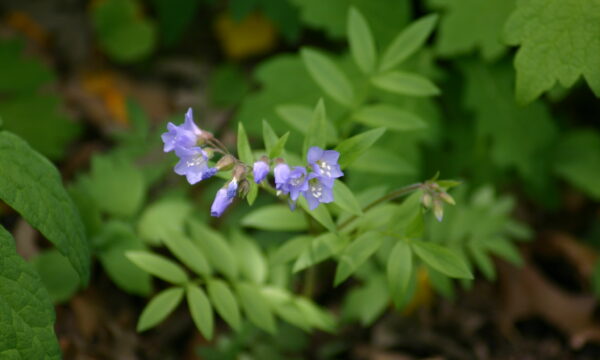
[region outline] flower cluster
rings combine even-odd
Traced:
[[[201,129],[194,123],[191,107],[186,113],[184,123],[178,126],[171,123],[167,125],[167,132],[162,135],[165,153],[173,151],[180,158],[174,169],[175,173],[186,177],[187,181],[192,185],[215,175],[218,171],[233,169],[231,178],[217,193],[211,208],[211,215],[217,217],[221,215],[233,201],[236,195],[245,196],[250,188],[246,176],[251,167],[254,183],[259,184],[264,182],[271,170],[269,157],[263,156],[251,166],[229,154],[222,144],[210,133]],[[278,196],[287,196],[292,210],[301,194],[305,197],[311,210],[315,209],[320,203],[329,203],[333,201],[333,188],[335,179],[344,176],[338,163],[339,152],[331,150],[324,150],[318,147],[312,147],[307,152],[308,167],[296,166],[291,168],[281,159],[275,159],[276,165],[273,170],[276,190]],[[209,166],[209,161],[216,152],[223,155],[213,168]]]
[[[306,199],[310,209],[313,210],[321,203],[329,203],[333,201],[333,187],[335,179],[344,176],[338,163],[339,153],[333,150],[324,150],[318,147],[312,147],[308,150],[307,157],[309,168],[314,171],[308,173],[306,167],[298,166],[291,168],[286,164],[281,162],[275,166],[274,172],[276,187],[278,194],[289,194],[290,204],[293,209],[299,196],[303,195]]]

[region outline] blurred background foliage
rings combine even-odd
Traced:
[[[3,206],[3,222],[16,230],[17,250],[35,266],[57,307],[57,331],[66,359],[83,354],[100,358],[273,359],[312,358],[383,358],[390,354],[412,359],[428,357],[500,359],[525,353],[544,358],[595,358],[600,329],[593,318],[600,287],[600,264],[596,262],[600,241],[600,144],[598,88],[600,50],[598,29],[600,6],[596,0],[552,0],[539,18],[553,20],[567,14],[563,25],[574,33],[560,38],[554,55],[548,36],[566,31],[549,25],[546,33],[536,35],[536,12],[544,1],[274,0],[76,0],[28,1],[0,1],[0,116],[2,128],[15,133],[58,166],[83,219],[95,261],[91,286],[82,290],[70,262]],[[422,239],[453,248],[483,280],[451,280],[432,267],[417,262],[407,282],[407,295],[398,301],[388,283],[388,256],[402,253],[384,242],[371,259],[358,267],[353,280],[333,289],[332,259],[339,244],[327,239],[298,237],[296,231],[305,229],[307,220],[279,209],[265,196],[259,196],[255,204],[271,211],[268,216],[254,213],[244,204],[236,206],[222,219],[209,219],[208,212],[217,181],[192,188],[170,173],[172,159],[162,154],[159,136],[168,121],[180,123],[186,107],[193,107],[201,124],[233,148],[238,122],[243,124],[253,145],[261,142],[265,120],[276,134],[290,133],[285,150],[292,156],[300,154],[307,128],[303,121],[321,98],[331,124],[326,136],[330,146],[362,131],[382,126],[388,131],[352,165],[346,183],[361,205],[395,187],[431,178],[435,173],[464,182],[453,194],[458,205],[446,209],[443,223],[426,220]],[[258,261],[269,265],[268,281],[310,298],[340,317],[339,335],[302,333],[297,327],[329,330],[329,315],[320,314],[306,323],[291,314],[274,335],[245,323],[237,333],[217,324],[212,343],[197,334],[187,311],[176,310],[152,333],[135,334],[135,324],[148,296],[166,287],[130,261],[125,252],[154,250],[163,257],[177,252],[162,242],[172,228],[188,228],[191,241],[196,241],[193,223],[209,224],[230,240],[245,227],[257,245]],[[370,83],[348,49],[347,18],[351,6],[361,12],[371,29],[379,55],[391,45],[398,33],[429,14],[434,35],[396,68],[430,80],[435,90],[419,94],[385,90]],[[315,48],[340,68],[367,105],[388,105],[409,112],[419,126],[407,126],[350,109],[324,89],[306,63]],[[368,221],[391,221],[407,202],[379,209]],[[515,348],[504,336],[516,332],[522,335]],[[233,246],[234,255],[241,263],[246,253]],[[588,10],[573,14],[568,6],[577,4]],[[479,323],[467,329],[463,317]],[[301,271],[318,263],[317,271]],[[305,254],[312,245],[318,254]],[[84,345],[99,338],[96,347]],[[543,341],[557,345],[542,348]],[[483,355],[472,348],[483,346]],[[335,215],[344,213],[332,206]]]

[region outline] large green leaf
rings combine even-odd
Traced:
[[[553,88],[557,81],[564,87],[572,87],[579,77],[583,76],[595,94],[600,97],[600,26],[600,2],[596,0],[519,0],[515,11],[511,15],[505,26],[506,41],[512,45],[520,45],[514,63],[517,72],[516,81],[516,99],[522,103],[528,103],[544,92]]]
[[[556,172],[577,187],[596,199],[600,199],[600,133],[589,130],[579,130],[567,134],[562,138],[557,148],[557,155],[554,166]]]
[[[60,175],[54,166],[46,159],[32,149],[22,140],[9,132],[4,131],[0,133],[0,167],[2,171],[0,178],[0,198],[24,217],[31,225],[37,229],[49,240],[54,243],[59,251],[67,257],[79,275],[82,283],[86,284],[89,278],[90,252],[83,225],[77,209],[62,185]]]
[[[153,245],[157,245],[167,238],[172,231],[180,231],[184,224],[186,219],[192,210],[192,205],[187,201],[183,199],[163,199],[152,204],[144,209],[138,221],[137,225],[138,233],[142,239]]]
[[[382,235],[375,232],[368,232],[363,234],[349,244],[341,254],[338,263],[336,271],[334,283],[336,286],[348,278],[353,273],[374,253],[378,250],[382,243],[384,238]]]
[[[445,9],[445,13],[441,18],[436,44],[436,48],[441,55],[447,57],[452,57],[478,50],[486,61],[496,59],[506,52],[506,45],[501,41],[505,22],[515,6],[515,0],[489,0],[485,1],[473,0],[454,1],[450,0],[435,0],[436,6]]]
[[[391,71],[393,72],[382,73],[372,78],[372,83],[377,87],[384,90],[401,95],[418,96],[429,96],[438,95],[440,91],[435,84],[426,78],[418,74],[399,71]]]
[[[54,303],[60,303],[67,300],[78,290],[79,284],[79,277],[66,257],[61,254],[55,249],[51,249],[46,251],[41,252],[32,259],[31,263],[40,275],[42,281]]]
[[[0,226],[0,357],[4,359],[24,360],[29,359],[50,359],[59,360],[61,356],[53,325],[55,317],[53,307],[47,291],[43,285],[37,272],[17,254],[12,236],[5,229]]]
[[[236,284],[236,289],[238,296],[238,300],[247,316],[253,324],[270,333],[274,333],[276,329],[276,325],[274,316],[263,295],[255,284],[241,283]]]
[[[233,251],[240,269],[240,273],[247,279],[252,282],[259,284],[263,283],[266,281],[268,274],[267,262],[260,248],[255,242],[240,231],[236,230],[231,235]]]
[[[387,266],[387,277],[389,289],[392,298],[396,304],[400,304],[405,296],[408,289],[413,269],[412,262],[412,252],[410,246],[404,241],[401,240],[396,243],[389,256]]]
[[[327,119],[325,107],[324,103],[322,99],[320,99],[313,113],[312,118],[308,125],[303,148],[303,158],[306,159],[307,153],[309,148],[315,146],[322,148],[324,148],[326,143],[326,139]]]
[[[144,251],[128,251],[126,254],[127,258],[140,268],[151,274],[168,282],[175,284],[183,284],[187,282],[188,278],[186,273],[179,265],[167,258],[161,255],[158,255]]]
[[[188,307],[193,320],[197,327],[205,338],[210,340],[212,338],[214,326],[214,318],[212,308],[209,299],[203,290],[196,285],[189,284],[186,289]]]
[[[377,104],[375,105],[370,105],[359,108],[353,115],[354,120],[363,124],[373,127],[384,127],[391,130],[402,131],[421,129],[428,125],[415,113],[407,111],[396,106],[385,104]]]
[[[335,148],[340,154],[339,163],[342,168],[344,168],[351,164],[372,146],[385,132],[385,128],[376,128],[357,135],[343,141]]]

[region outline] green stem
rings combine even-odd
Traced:
[[[414,191],[419,189],[422,185],[422,183],[416,183],[401,188],[393,191],[377,199],[365,206],[362,210],[366,212],[378,205],[388,201],[390,201],[402,196],[406,195]],[[341,230],[360,217],[357,215],[353,215],[345,221],[338,226],[338,231]]]

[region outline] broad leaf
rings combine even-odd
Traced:
[[[335,204],[345,211],[351,214],[356,215],[362,215],[362,210],[357,200],[352,192],[342,181],[336,180],[333,189],[334,198]]]
[[[238,230],[234,230],[231,236],[232,240],[232,246],[241,274],[250,281],[259,284],[264,283],[268,275],[267,262],[258,245]]]
[[[301,235],[288,240],[269,255],[269,262],[270,266],[274,267],[288,262],[296,259],[310,244],[313,238],[311,236]]]
[[[311,240],[309,244],[304,248],[302,252],[298,257],[293,267],[293,272],[297,272],[307,268],[338,254],[347,244],[347,238],[333,233],[325,233]]]
[[[324,148],[326,144],[326,136],[327,120],[325,107],[324,103],[322,99],[320,99],[313,113],[311,122],[308,125],[308,131],[305,136],[305,139],[303,149],[303,158],[306,159],[307,153],[309,148],[315,146],[322,148]]]
[[[322,225],[328,230],[332,232],[336,232],[336,228],[330,213],[327,207],[323,205],[319,206],[311,211],[304,197],[300,197],[297,203],[307,214],[313,218]]]
[[[83,225],[77,209],[63,187],[59,173],[50,162],[32,149],[22,140],[9,132],[3,131],[0,134],[0,167],[2,171],[0,178],[0,199],[21,214],[33,227],[37,229],[49,240],[54,243],[58,250],[67,257],[79,275],[82,283],[86,284],[89,278],[90,252]]]
[[[211,269],[208,261],[205,255],[201,250],[199,246],[190,240],[186,235],[179,231],[171,231],[164,239],[164,243],[175,256],[184,264],[199,275],[210,275]]]
[[[316,50],[305,48],[301,50],[301,55],[305,65],[309,73],[315,82],[320,86],[322,90],[337,102],[347,107],[351,106],[354,100],[354,91],[351,82],[336,64],[326,56]]]
[[[583,76],[596,96],[600,97],[600,26],[600,3],[596,0],[522,0],[517,2],[517,7],[505,24],[505,38],[510,45],[520,45],[514,63],[517,72],[516,81],[516,99],[522,103],[528,103],[544,92],[553,88],[557,81],[564,87],[572,87],[579,77]]]
[[[147,330],[155,326],[166,318],[180,303],[184,294],[184,289],[179,287],[174,287],[163,291],[154,297],[143,310],[138,321],[137,327],[137,331],[140,332]]]
[[[402,303],[408,289],[413,269],[412,260],[412,251],[409,245],[404,241],[401,240],[396,243],[389,256],[387,266],[387,277],[390,294],[392,298],[397,305]]]
[[[376,52],[375,43],[368,24],[361,12],[352,6],[349,11],[347,30],[350,49],[355,62],[362,71],[366,74],[373,72],[376,62]]]
[[[46,359],[57,360],[61,359],[59,346],[54,331],[55,314],[49,295],[36,271],[17,254],[13,238],[5,229],[0,226],[0,316],[1,322],[0,351],[1,357],[8,359]]]
[[[153,245],[159,245],[163,240],[167,238],[170,232],[180,230],[183,226],[186,219],[193,209],[192,205],[187,201],[183,199],[164,199],[156,202],[145,208],[141,215],[137,225],[138,232],[141,238]]]

